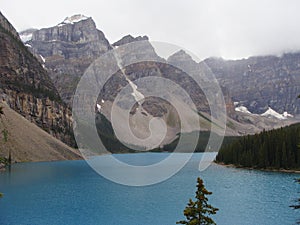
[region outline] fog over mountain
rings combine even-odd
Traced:
[[[105,31],[108,39],[113,43],[129,33],[135,36],[146,34],[153,40],[162,41],[176,44],[190,50],[201,59],[213,56],[233,59],[249,57],[255,55],[279,55],[286,52],[300,51],[300,32],[298,28],[300,2],[296,0],[285,1],[281,0],[270,1],[266,0],[247,0],[243,1],[233,0],[203,0],[173,1],[169,0],[161,1],[157,0],[149,1],[142,0],[120,1],[89,0],[83,1],[61,1],[55,0],[41,3],[37,0],[18,1],[14,0],[2,0],[0,4],[1,11],[19,31],[29,28],[38,28],[54,26],[59,18],[63,20],[67,15],[82,14],[93,17],[98,27]]]

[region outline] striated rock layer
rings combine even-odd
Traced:
[[[204,60],[214,73],[221,85],[226,87],[229,91],[234,101],[248,108],[250,112],[260,114],[265,112],[270,107],[281,114],[286,111],[291,114],[296,115],[300,113],[300,102],[297,98],[300,92],[300,53],[291,53],[289,54],[285,54],[280,57],[274,56],[268,56],[252,57],[247,59],[237,60],[226,60],[215,58]]]
[[[72,17],[68,17],[61,23],[56,26],[39,30],[33,31],[31,40],[27,41],[26,43],[37,57],[41,57],[42,60],[61,97],[65,102],[71,105],[76,86],[80,78],[91,63],[101,55],[111,49],[110,45],[104,34],[96,28],[95,22],[90,18],[80,15],[76,15]]]
[[[0,13],[0,75],[0,94],[1,100],[6,102],[10,107],[43,129],[57,138],[70,145],[75,147],[75,142],[73,137],[71,123],[72,125],[71,111],[62,101],[50,78],[39,62],[23,44],[20,39],[16,35],[17,33],[11,24]]]

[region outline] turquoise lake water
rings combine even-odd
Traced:
[[[132,187],[115,184],[99,175],[91,169],[85,161],[74,161],[31,163],[14,164],[9,171],[0,173],[0,192],[4,192],[4,197],[0,201],[0,225],[24,225],[53,225],[57,224],[70,225],[100,224],[107,225],[168,225],[184,218],[182,213],[189,199],[194,197],[196,179],[199,175],[204,181],[206,188],[214,193],[209,197],[209,202],[219,209],[218,213],[213,217],[216,223],[222,225],[278,225],[295,224],[300,217],[300,212],[289,207],[299,195],[300,186],[293,181],[300,175],[294,174],[267,172],[229,168],[214,164],[204,171],[199,173],[198,166],[201,153],[196,153],[183,169],[170,179],[159,184],[142,187]],[[138,165],[156,162],[166,157],[169,153],[142,153],[138,154],[127,154],[115,156],[120,160]]]

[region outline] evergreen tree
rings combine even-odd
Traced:
[[[283,143],[282,148],[282,154],[283,152],[282,159],[282,167],[286,169],[288,164],[287,155],[287,151],[285,145],[285,143]]]
[[[222,162],[226,164],[233,164],[237,166],[241,166],[257,168],[291,169],[300,170],[300,123],[286,127],[269,131],[263,131],[262,133],[254,135],[248,135],[240,138],[226,145],[223,145],[216,158],[216,162]]]
[[[217,224],[208,216],[211,215],[216,214],[217,210],[219,209],[215,208],[209,204],[208,203],[208,198],[205,196],[213,194],[211,193],[213,192],[209,192],[205,187],[202,179],[198,177],[197,180],[197,189],[195,199],[196,197],[196,202],[189,198],[189,202],[187,206],[184,211],[184,215],[186,218],[186,220],[177,222],[176,224],[198,225],[208,225]]]

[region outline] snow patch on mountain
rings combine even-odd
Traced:
[[[285,112],[284,111],[283,116],[287,118],[288,117],[292,117],[290,118],[295,117],[293,115],[288,113],[289,112]]]
[[[126,79],[130,85],[133,91],[131,94],[133,96],[137,102],[139,102],[145,98],[143,94],[142,93],[138,91],[137,87],[138,86],[134,84],[131,80],[126,77]]]
[[[46,60],[45,59],[42,55],[39,55],[41,58],[43,62],[44,64]]]
[[[31,41],[33,37],[33,33],[38,29],[31,28],[29,29],[24,30],[20,32],[19,31],[19,36],[23,43],[25,43]]]
[[[20,37],[23,43],[25,43],[31,40],[32,40],[32,38],[33,34],[31,33],[27,34],[21,34]]]
[[[251,112],[246,108],[248,107],[243,106],[239,106],[235,108],[235,111],[244,113],[251,114]]]
[[[138,89],[137,85],[132,82],[127,76],[123,67],[122,66],[122,61],[118,54],[116,53],[118,52],[114,52],[114,55],[117,62],[118,66],[121,70],[121,71],[123,74],[126,80],[129,84],[131,87],[133,91],[131,94],[139,105],[141,105],[141,102],[145,97],[142,93],[138,91]]]
[[[98,112],[101,112],[101,105],[100,104],[96,104],[96,105]]]
[[[274,110],[270,107],[269,107],[267,111],[264,113],[260,115],[266,117],[271,118],[269,117],[273,118],[271,117],[276,118],[282,120],[286,119],[290,117],[292,117],[294,116],[290,114],[286,112],[285,112],[282,114],[279,113]]]
[[[63,26],[67,24],[72,24],[77,23],[81,21],[89,19],[90,18],[83,15],[79,14],[78,15],[74,15],[70,17],[66,17],[64,21],[61,23],[57,25],[59,26]]]

